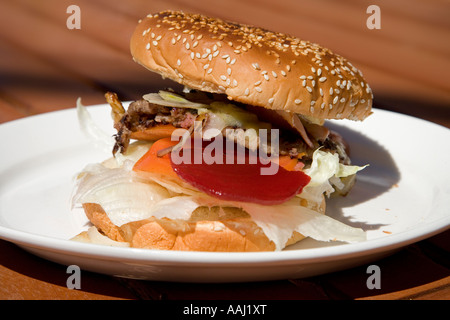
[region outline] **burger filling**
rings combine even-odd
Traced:
[[[251,129],[279,129],[278,147],[280,156],[288,156],[292,159],[297,159],[307,166],[311,164],[313,153],[319,148],[323,151],[337,154],[341,163],[347,165],[351,164],[348,147],[340,135],[331,131],[316,121],[295,114],[282,111],[277,111],[236,103],[231,104],[223,95],[214,94],[191,90],[187,92],[177,93],[162,91],[158,94],[148,94],[141,99],[131,103],[126,111],[114,93],[107,93],[106,97],[113,110],[117,132],[115,136],[116,142],[112,153],[127,151],[130,139],[147,140],[156,140],[151,128],[166,126],[167,130],[165,134],[170,135],[175,128],[189,129],[193,127],[196,120],[201,120],[205,128],[217,128],[225,138],[231,138],[237,143],[249,147],[249,138],[251,134],[246,134],[241,138],[237,136],[227,136],[227,129],[241,129],[245,131]],[[267,147],[260,144],[256,135],[256,148]],[[254,130],[253,132],[257,135],[258,130]]]

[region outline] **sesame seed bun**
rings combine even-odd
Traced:
[[[134,60],[148,69],[188,87],[207,92],[226,94],[230,100],[275,110],[283,110],[323,119],[340,119],[362,120],[370,115],[373,95],[369,86],[364,79],[360,71],[344,58],[319,45],[284,34],[272,32],[256,27],[223,21],[201,15],[170,11],[166,11],[150,15],[140,21],[131,39],[130,47]]]

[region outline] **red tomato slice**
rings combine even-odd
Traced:
[[[194,152],[201,151],[194,148],[195,144],[191,139],[191,147],[183,148],[182,152],[190,152],[191,161],[184,161],[180,163],[176,164],[171,156],[171,166],[178,176],[196,188],[212,196],[225,200],[232,201],[249,202],[267,205],[273,205],[283,203],[302,191],[302,189],[310,182],[310,177],[301,171],[289,171],[275,163],[263,164],[255,154],[245,153],[244,164],[237,164],[237,154],[234,155],[234,164],[227,163],[226,153],[223,153],[223,163],[221,164],[215,162],[211,164],[199,163],[194,163]],[[275,174],[269,175],[261,175],[261,169],[272,166],[279,166]],[[250,159],[255,159],[251,157],[256,157],[256,163],[251,163]],[[201,149],[203,151],[205,147],[205,143]]]

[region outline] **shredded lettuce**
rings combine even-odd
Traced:
[[[76,108],[78,120],[79,125],[81,130],[86,137],[90,139],[95,146],[99,149],[104,151],[111,152],[113,146],[115,142],[114,138],[109,134],[104,131],[95,123],[86,107],[82,103],[79,97],[76,102]]]
[[[343,178],[355,174],[366,167],[366,166],[345,165],[339,162],[339,158],[338,154],[334,154],[317,149],[313,154],[313,160],[310,168],[304,170],[305,173],[311,177],[310,183],[303,189],[301,196],[307,199],[315,201],[319,201],[323,194],[329,195],[335,190],[332,185],[342,186],[339,178]]]

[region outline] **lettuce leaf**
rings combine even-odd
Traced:
[[[311,177],[311,181],[303,190],[301,197],[318,202],[324,194],[328,196],[334,191],[333,184],[339,184],[340,182],[339,178],[343,178],[355,174],[359,171],[364,169],[367,165],[363,166],[347,165],[340,163],[338,154],[334,154],[317,149],[313,155],[313,160],[310,168],[304,170],[305,173]]]

